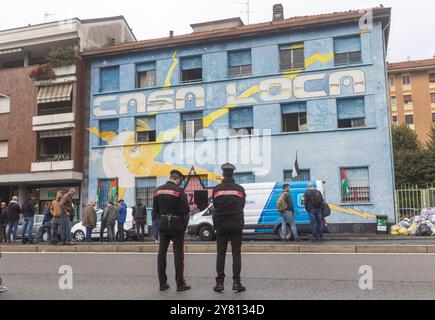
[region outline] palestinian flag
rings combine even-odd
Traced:
[[[98,203],[101,207],[102,197],[102,182],[100,179],[98,182],[98,189],[97,193],[98,199]]]
[[[300,173],[300,169],[297,157],[292,171],[292,181],[294,181],[299,177]]]
[[[349,183],[346,172],[344,168],[342,168],[341,171],[342,190],[342,194],[344,198],[349,197],[350,193],[349,188]]]
[[[115,202],[115,204],[118,200],[119,184],[119,180],[120,179],[116,178],[113,183],[113,188],[112,186],[110,197],[111,201]]]

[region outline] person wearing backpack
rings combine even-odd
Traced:
[[[299,239],[297,228],[295,222],[294,204],[291,198],[290,191],[290,185],[286,183],[283,187],[284,192],[279,196],[277,204],[277,209],[281,216],[282,225],[281,230],[281,239],[284,241],[289,241],[286,236],[287,234],[287,226],[290,225],[293,237],[294,237],[294,241],[301,242],[300,237]]]
[[[309,214],[312,232],[312,241],[314,242],[323,241],[324,222],[323,213],[324,200],[321,192],[315,189],[312,183],[310,183],[307,190],[304,195],[304,201],[306,210]]]

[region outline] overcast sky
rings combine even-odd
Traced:
[[[56,15],[49,16],[49,21],[60,20],[76,17],[83,19],[119,15],[124,15],[139,40],[160,37],[168,35],[169,30],[174,30],[176,34],[191,33],[190,24],[218,19],[241,16],[247,24],[246,0],[123,0],[119,1],[107,0],[76,0],[72,1],[44,0],[35,1],[25,0],[6,0],[0,14],[0,29],[6,29],[31,24],[44,23],[46,12]],[[393,6],[393,18],[388,60],[392,62],[413,59],[421,59],[432,58],[435,54],[435,0],[336,0],[250,0],[250,23],[270,21],[272,17],[272,6],[276,3],[283,3],[285,10],[285,17],[299,16],[379,6],[379,1],[383,1],[383,6]]]

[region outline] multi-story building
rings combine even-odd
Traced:
[[[91,69],[89,172],[89,196],[104,205],[114,193],[131,205],[138,199],[150,207],[156,186],[166,181],[171,169],[176,168],[188,174],[192,166],[208,187],[220,181],[220,165],[228,160],[237,166],[236,178],[239,183],[290,181],[297,152],[300,174],[295,180],[320,180],[325,182],[326,195],[334,213],[328,222],[332,231],[361,231],[370,229],[376,221],[376,214],[387,214],[391,223],[395,221],[394,194],[394,179],[385,55],[389,36],[390,8],[376,8],[363,13],[355,11],[285,19],[282,6],[275,6],[273,21],[245,26],[239,18],[192,25],[192,34],[176,36],[171,32],[169,37],[121,45],[85,52],[82,56],[89,61]],[[347,178],[349,188],[341,187]]]
[[[420,140],[424,143],[428,141],[431,128],[435,123],[435,57],[432,59],[414,61],[408,61],[388,64],[391,113],[392,120],[394,125],[406,124],[416,132]]]
[[[75,187],[79,190],[76,200],[78,210],[80,202],[81,186],[84,174],[84,142],[87,115],[85,107],[88,97],[87,82],[88,78],[85,66],[80,57],[81,50],[100,48],[135,40],[134,36],[123,17],[115,17],[91,20],[73,19],[0,31],[0,199],[8,202],[13,195],[18,195],[21,202],[32,192],[41,204],[45,201],[54,199],[55,191]]]

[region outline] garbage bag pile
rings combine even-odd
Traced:
[[[391,227],[391,235],[399,235],[424,236],[435,236],[435,207],[430,209],[423,209],[419,215],[414,217],[410,219],[404,219],[398,224]]]

